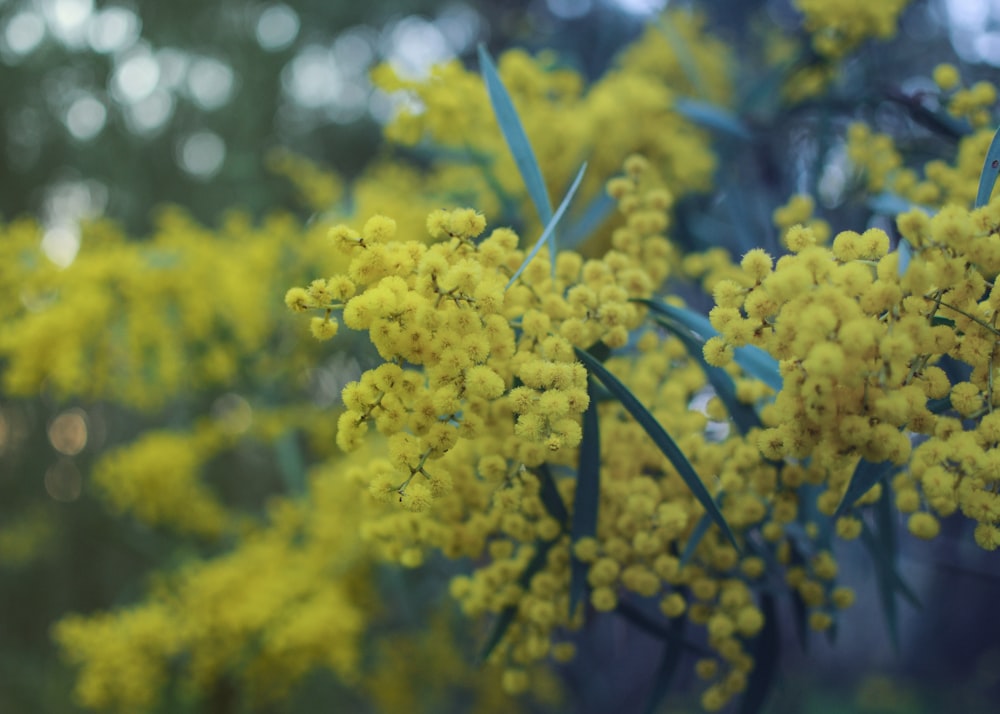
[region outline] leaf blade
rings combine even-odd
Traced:
[[[515,606],[509,605],[499,614],[478,656],[478,661],[486,662],[489,657],[500,642],[517,615],[519,609]],[[545,566],[549,550],[551,546],[551,543],[536,543],[536,551],[522,573],[518,581],[522,587],[527,588],[530,584],[531,578]]]
[[[858,463],[852,475],[845,493],[834,514],[834,518],[842,516],[853,504],[873,487],[884,479],[896,466],[888,461],[874,463],[863,458]]]
[[[690,121],[704,127],[747,142],[751,137],[751,132],[743,122],[734,114],[712,103],[682,97],[674,100],[673,109]]]
[[[600,493],[600,438],[598,414],[593,380],[588,378],[588,391],[589,403],[583,415],[583,434],[580,448],[576,490],[571,528],[571,542],[573,546],[583,538],[596,536]],[[569,611],[571,618],[587,589],[587,565],[572,554]]]
[[[715,523],[737,550],[741,550],[732,531],[712,497],[691,464],[672,438],[652,415],[638,400],[631,391],[597,360],[581,349],[574,347],[577,357],[586,367],[618,400],[653,440],[656,445],[672,464],[689,489]]]
[[[551,204],[542,174],[537,159],[509,93],[501,79],[491,56],[483,45],[479,44],[477,49],[481,72],[495,117],[527,189],[529,196],[534,204],[540,220],[543,225],[550,223],[553,215]]]
[[[753,641],[751,652],[755,665],[751,673],[740,704],[739,714],[759,714],[762,710],[778,669],[777,665],[780,652],[780,636],[777,612],[774,596],[764,592],[761,597],[761,610],[764,617],[764,627]]]
[[[597,195],[593,197],[583,210],[579,218],[562,233],[560,242],[562,247],[568,249],[574,249],[582,243],[606,221],[616,206],[616,202],[605,190],[601,190]]]
[[[988,204],[1000,171],[1000,129],[998,129],[993,138],[986,155],[980,177],[975,204],[976,209]]]
[[[668,330],[683,342],[691,357],[698,362],[717,395],[726,408],[740,432],[745,435],[753,428],[762,426],[760,418],[752,407],[739,401],[736,395],[735,383],[727,372],[721,368],[710,365],[705,361],[702,348],[705,342],[669,321],[662,319],[657,319],[657,323]]]
[[[540,250],[547,242],[551,242],[550,251],[552,270],[555,271],[555,260],[556,248],[554,240],[556,227],[564,214],[577,190],[587,167],[586,161],[581,167],[574,181],[560,205],[546,226],[543,232],[521,265],[510,278],[504,289],[509,289]]]
[[[770,354],[754,345],[734,348],[734,358],[745,372],[768,385],[776,392],[782,391],[783,382],[778,363]],[[668,317],[706,339],[720,335],[707,318],[690,310],[670,305],[661,301],[646,299],[636,299],[633,301],[646,306],[655,312]]]

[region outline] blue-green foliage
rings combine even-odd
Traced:
[[[998,177],[1000,173],[1000,129],[998,129],[993,138],[985,158],[979,182],[975,207],[979,208],[988,204]]]
[[[543,177],[534,152],[510,96],[502,82],[492,59],[483,45],[478,45],[478,54],[481,72],[495,116],[527,189],[529,195],[536,208],[541,224],[546,225],[550,223],[553,215],[551,204]]]
[[[600,493],[600,437],[596,395],[594,381],[588,378],[589,404],[583,416],[582,439],[580,449],[571,533],[571,540],[574,544],[583,538],[596,536]],[[569,607],[571,616],[575,611],[576,607],[587,591],[587,566],[573,555],[571,561],[570,602]]]
[[[738,550],[739,546],[728,524],[692,465],[673,439],[632,392],[598,361],[581,349],[575,348],[578,359],[585,365],[589,372],[599,380],[615,397],[646,432],[674,467],[689,489],[715,523]]]
[[[581,167],[576,177],[555,213],[548,222],[543,232],[521,265],[510,279],[506,287],[509,288],[516,280],[531,261],[537,254],[543,245],[549,242],[552,270],[554,274],[556,249],[555,240],[555,229],[566,211],[579,186],[588,164],[584,163]]]

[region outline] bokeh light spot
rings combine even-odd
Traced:
[[[590,0],[546,0],[546,4],[550,12],[554,15],[563,19],[573,19],[581,17],[591,11],[591,4]]]
[[[173,95],[166,91],[158,89],[144,99],[128,107],[126,113],[129,127],[133,132],[143,134],[151,134],[163,128],[174,112],[175,101]]]
[[[213,417],[225,431],[235,435],[245,433],[252,425],[253,417],[252,407],[246,399],[236,393],[228,393],[217,398],[212,405],[211,412]]]
[[[100,133],[106,123],[107,111],[103,103],[90,94],[86,94],[74,100],[67,111],[65,118],[65,123],[68,130],[75,139],[82,141],[90,140]]]
[[[216,59],[204,57],[196,60],[191,64],[187,79],[188,90],[193,100],[202,108],[206,110],[213,110],[224,106],[230,99],[233,93],[235,78],[234,72],[230,66]]]
[[[7,22],[4,29],[3,38],[7,49],[15,55],[22,56],[29,54],[41,43],[45,35],[45,25],[42,19],[36,12],[22,11],[12,16]]]
[[[638,15],[651,15],[659,12],[663,10],[667,4],[667,0],[609,0],[609,4],[631,14]]]
[[[41,247],[47,258],[60,267],[64,268],[73,263],[80,247],[80,235],[79,230],[76,226],[68,225],[56,225],[46,230],[41,242]]]
[[[133,53],[117,65],[111,80],[112,91],[116,99],[127,104],[134,104],[150,96],[156,88],[160,75],[159,64],[146,47],[141,50]]]
[[[210,178],[218,172],[224,161],[226,153],[226,147],[222,138],[213,132],[207,131],[200,131],[190,135],[180,142],[177,153],[177,160],[180,167],[186,172],[195,177],[205,179]]]
[[[97,53],[106,54],[120,52],[129,48],[138,40],[141,28],[141,23],[137,15],[130,9],[118,6],[109,6],[96,13],[91,19],[88,26],[88,41],[91,48]]]
[[[421,78],[427,76],[431,67],[454,57],[455,54],[443,33],[432,23],[418,16],[409,16],[401,20],[386,33],[383,39],[383,51],[394,68],[401,76],[411,78]]]
[[[280,3],[266,8],[261,14],[256,25],[256,38],[262,49],[272,52],[280,51],[290,46],[297,36],[300,28],[300,21],[297,13],[287,5]]]
[[[87,444],[88,434],[88,426],[85,412],[77,407],[61,413],[49,424],[48,437],[51,445],[59,452],[69,457],[80,453]]]
[[[67,503],[75,501],[80,497],[82,490],[82,477],[80,471],[70,459],[64,459],[49,467],[44,476],[44,485],[47,493],[54,500]]]

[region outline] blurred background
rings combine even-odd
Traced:
[[[454,57],[470,63],[479,42],[496,54],[510,46],[555,49],[562,61],[594,79],[666,4],[666,0],[512,0],[501,2],[437,2],[430,0],[369,0],[365,2],[210,0],[107,2],[91,0],[0,0],[0,220],[34,215],[44,227],[43,250],[56,265],[71,265],[81,242],[81,222],[103,215],[112,218],[137,240],[149,232],[156,207],[178,203],[205,225],[217,225],[225,208],[239,206],[256,219],[281,208],[309,219],[289,182],[268,168],[275,149],[290,149],[350,179],[388,148],[380,143],[380,128],[395,112],[392,98],[372,87],[367,73],[385,60],[406,76],[422,77],[433,64]],[[73,527],[34,535],[50,545],[41,557],[19,557],[20,540],[0,538],[0,712],[75,712],[70,700],[71,674],[53,653],[47,625],[67,611],[99,608],[138,597],[137,576],[158,565],[167,548],[156,534],[124,526],[87,495],[80,478],[105,439],[99,406],[87,414],[49,402],[0,413],[0,531],[31,508],[52,510]],[[904,611],[902,653],[893,653],[876,605],[861,604],[848,617],[835,649],[818,645],[806,655],[787,649],[786,674],[774,700],[773,712],[931,712],[1000,710],[1000,619],[976,620],[1000,599],[997,557],[966,551],[969,533],[952,532],[932,546],[912,546],[904,555],[904,572],[916,581],[924,598],[923,612]],[[937,61],[957,61],[970,84],[978,77],[995,78],[1000,62],[1000,3],[993,0],[930,0],[913,3],[902,19],[902,32],[883,56],[870,49],[847,72],[880,72],[859,82],[913,93],[930,86],[929,73]],[[823,172],[828,150],[817,137],[822,108],[804,105],[779,118],[760,143],[766,198],[824,185],[830,207],[838,202],[836,173]],[[787,0],[719,0],[698,5],[711,15],[710,25],[735,46],[747,42],[746,18],[761,15],[789,33],[802,32]],[[869,103],[864,110],[892,127],[902,111],[890,101]],[[863,590],[867,576],[862,555],[846,553],[845,567]],[[867,674],[856,672],[858,657],[867,662]]]

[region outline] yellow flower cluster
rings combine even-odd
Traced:
[[[954,90],[947,105],[949,113],[954,117],[968,119],[974,130],[959,139],[954,164],[936,159],[923,164],[921,172],[905,165],[901,154],[890,135],[875,132],[867,125],[857,121],[848,128],[846,148],[849,159],[863,175],[863,185],[872,193],[888,191],[919,205],[936,208],[948,204],[971,205],[975,199],[984,156],[993,138],[991,111],[996,102],[996,86],[983,80],[970,88]],[[933,76],[942,87],[949,87],[960,80],[951,64],[937,67]]]
[[[909,4],[911,0],[887,0],[875,3],[858,0],[794,0],[793,4],[804,16],[805,29],[811,33],[813,48],[822,56],[834,59],[839,59],[853,50],[864,41],[871,38],[886,40],[896,35],[898,18]]]
[[[38,558],[49,550],[52,546],[56,530],[53,515],[39,508],[17,514],[5,520],[0,526],[0,568],[13,568],[24,565]]]
[[[108,613],[68,616],[55,625],[54,636],[67,659],[80,667],[75,694],[82,705],[99,710],[134,713],[154,710],[169,685],[208,701],[217,687],[236,683],[252,702],[265,702],[282,698],[306,674],[318,668],[330,669],[347,682],[361,677],[361,637],[370,612],[375,610],[367,574],[366,553],[358,539],[359,510],[351,494],[357,487],[353,480],[344,479],[340,464],[311,473],[308,499],[276,498],[269,502],[265,524],[242,524],[239,541],[231,550],[210,558],[189,560],[178,571],[158,573],[144,602]],[[366,460],[371,454],[366,451],[358,455]]]
[[[69,660],[82,666],[76,682],[75,695],[82,706],[116,712],[144,712],[152,709],[168,679],[169,661],[180,649],[180,636],[166,607],[160,604],[146,604],[114,612],[86,617],[70,616],[63,619],[54,628],[54,636]]]
[[[285,150],[274,150],[266,158],[268,168],[275,174],[286,177],[293,185],[305,206],[315,211],[329,211],[342,198],[344,191],[343,181],[335,174],[304,157]]]
[[[514,611],[514,618],[491,658],[505,666],[504,687],[515,694],[531,686],[534,663],[574,656],[564,633],[581,625],[580,613],[569,613],[571,559],[576,558],[586,566],[591,608],[612,611],[632,596],[657,597],[664,615],[687,618],[709,632],[704,706],[716,710],[744,689],[753,661],[745,644],[762,629],[764,617],[753,596],[754,583],[765,574],[765,560],[749,553],[742,555],[715,529],[709,529],[683,566],[679,558],[704,511],[670,461],[616,401],[600,403],[601,501],[596,534],[571,545],[565,520],[575,507],[576,480],[560,477],[561,469],[579,468],[580,414],[589,404],[585,373],[571,347],[587,348],[600,340],[610,347],[622,347],[642,316],[630,299],[647,295],[666,278],[675,251],[662,236],[673,197],[647,161],[634,155],[608,187],[625,220],[611,235],[611,250],[598,261],[562,250],[552,266],[545,248],[512,280],[525,258],[512,231],[497,229],[484,238],[485,220],[472,210],[434,211],[426,223],[434,244],[394,241],[395,223],[381,215],[371,218],[359,232],[342,225],[331,232],[336,244],[353,255],[347,274],[289,290],[285,301],[294,312],[317,311],[328,321],[339,311],[347,327],[366,330],[385,361],[344,389],[345,410],[338,423],[338,442],[346,449],[358,448],[370,424],[386,438],[388,457],[370,460],[367,470],[353,469],[346,476],[367,486],[376,501],[400,502],[364,523],[361,533],[384,557],[414,568],[423,562],[429,549],[480,562],[471,574],[453,579],[450,591],[470,617]],[[755,448],[757,434],[717,436],[730,425],[724,408],[714,399],[706,412],[678,408],[706,392],[706,373],[681,342],[647,330],[638,340],[636,356],[611,358],[607,363],[678,443],[717,500],[728,523],[738,534],[760,527],[809,608],[813,628],[828,628],[836,608],[850,605],[850,591],[835,588],[836,564],[827,552],[796,566],[786,528],[796,520],[796,488],[816,473],[795,466],[780,470]],[[737,378],[739,394],[749,405],[769,394],[761,383]],[[709,272],[725,268],[722,256],[713,252],[693,268]]]
[[[105,221],[84,226],[80,252],[69,266],[60,270],[41,252],[43,229],[28,220],[0,228],[0,288],[4,296],[0,329],[0,356],[5,363],[1,381],[6,395],[20,396],[47,392],[58,398],[106,399],[147,410],[159,407],[185,389],[213,389],[229,384],[241,374],[268,376],[295,374],[309,362],[307,354],[278,355],[261,347],[283,328],[273,295],[305,266],[324,261],[312,248],[324,246],[318,235],[328,228],[316,223],[313,236],[289,216],[275,215],[255,227],[244,214],[231,213],[217,233],[197,224],[178,209],[166,209],[159,215],[154,234],[148,241],[126,241],[119,228]],[[291,241],[300,245],[294,254],[286,249]]]
[[[214,497],[199,477],[200,467],[222,446],[208,433],[186,435],[166,430],[145,432],[138,440],[127,446],[107,453],[94,468],[94,482],[116,511],[131,513],[142,522],[152,526],[167,526],[183,533],[213,538],[223,534],[229,520],[225,507]]]
[[[498,68],[544,171],[551,196],[563,192],[578,170],[581,157],[586,157],[590,167],[578,194],[585,200],[603,190],[605,181],[617,171],[624,156],[639,152],[659,166],[668,189],[676,195],[709,189],[716,163],[706,133],[673,109],[677,95],[689,94],[724,105],[732,98],[730,52],[724,44],[707,33],[701,18],[677,11],[662,19],[685,48],[676,48],[662,28],[651,26],[622,56],[617,66],[588,87],[576,71],[552,68],[545,54],[534,58],[520,50],[509,50],[499,57]],[[476,194],[476,206],[493,216],[516,208],[513,215],[527,217],[532,215],[521,177],[503,142],[481,78],[455,61],[435,67],[427,79],[403,79],[387,64],[376,69],[372,79],[385,91],[407,93],[413,110],[403,110],[386,129],[387,137],[408,146],[422,143],[429,148],[459,152],[468,158],[464,164],[448,163],[433,167],[428,182],[469,186]],[[392,214],[404,225],[404,215]]]
[[[995,239],[1000,220],[1000,201],[970,212],[950,204],[932,218],[919,210],[900,215],[897,227],[914,248],[912,263],[901,268],[899,251],[889,252],[890,240],[881,229],[837,234],[830,248],[821,247],[810,229],[794,226],[785,237],[792,252],[772,266],[772,258],[757,248],[742,258],[742,278],[717,282],[711,320],[722,336],[707,342],[704,355],[713,364],[728,364],[733,346],[754,345],[780,359],[784,388],[761,413],[768,428],[758,437],[758,447],[766,459],[810,459],[810,470],[820,469],[810,481],[825,487],[816,500],[821,513],[832,514],[839,504],[859,456],[871,461],[913,465],[893,481],[899,509],[912,515],[910,530],[920,537],[934,537],[938,525],[929,511],[945,516],[959,508],[980,523],[976,540],[986,547],[996,547],[996,525],[1000,520],[992,464],[994,389],[998,308],[992,282],[1000,270],[1000,248]],[[967,381],[948,377],[942,359],[966,364],[972,371]],[[973,430],[964,431],[960,420],[939,415],[945,399],[961,417],[976,419]],[[911,434],[930,436],[913,451]]]
[[[347,273],[289,290],[285,302],[295,311],[318,309],[324,313],[312,323],[313,334],[322,337],[335,333],[332,311],[339,310],[347,327],[366,331],[385,363],[344,388],[345,411],[339,419],[337,441],[347,451],[357,446],[371,424],[388,438],[389,468],[375,470],[371,489],[387,499],[395,494],[408,509],[423,510],[451,488],[452,475],[444,459],[459,442],[490,434],[497,445],[484,453],[535,467],[564,449],[574,450],[582,438],[579,417],[588,404],[585,370],[576,362],[573,347],[587,348],[600,341],[614,348],[624,345],[641,315],[630,299],[650,296],[654,282],[644,265],[662,265],[666,240],[652,234],[665,227],[662,207],[670,200],[667,194],[650,199],[662,205],[651,223],[639,216],[640,229],[619,237],[620,250],[611,251],[601,260],[585,260],[574,252],[561,252],[553,267],[545,248],[514,277],[526,258],[513,231],[501,227],[479,241],[486,224],[482,215],[469,209],[431,212],[426,229],[433,242],[395,241],[396,225],[392,219],[374,215],[359,232],[341,225],[330,232],[337,246],[352,256]]]

